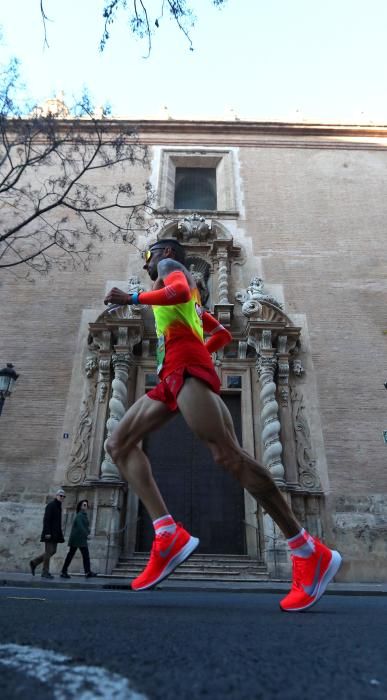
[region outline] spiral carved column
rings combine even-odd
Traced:
[[[276,385],[273,379],[277,361],[274,354],[270,355],[265,354],[258,357],[256,368],[258,373],[260,384],[261,415],[262,425],[262,438],[264,446],[263,460],[265,465],[269,470],[276,483],[280,484],[284,484],[284,467],[282,463],[282,445],[280,439],[280,430],[281,428],[278,416],[278,404],[275,397],[276,393]]]
[[[218,298],[219,304],[229,304],[228,295],[229,297],[228,282],[228,273],[227,256],[227,252],[223,253],[224,254],[219,254],[218,261],[219,266],[218,271]]]
[[[121,478],[117,467],[111,460],[110,456],[106,451],[106,442],[112,434],[116,426],[123,416],[127,409],[128,397],[127,387],[130,367],[132,361],[132,357],[130,353],[116,353],[112,355],[112,360],[114,371],[114,378],[112,384],[112,395],[109,402],[109,417],[106,424],[107,430],[107,435],[104,445],[105,453],[101,468],[101,481],[119,481]]]

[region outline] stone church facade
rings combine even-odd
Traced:
[[[234,341],[214,358],[224,398],[234,416],[243,447],[265,463],[305,527],[344,553],[341,581],[383,581],[387,572],[387,493],[383,431],[387,429],[385,375],[387,282],[385,253],[387,129],[252,123],[158,122],[145,121],[138,126],[141,138],[153,155],[148,175],[158,194],[157,239],[176,237],[186,248],[187,264],[198,281],[204,303],[231,332]],[[0,570],[28,570],[28,561],[39,547],[42,513],[48,496],[60,485],[67,491],[63,518],[68,533],[77,500],[88,498],[91,505],[91,552],[93,568],[109,574],[121,556],[149,548],[148,524],[134,493],[126,487],[103,445],[129,405],[155,384],[155,336],[151,310],[146,307],[125,307],[111,312],[103,306],[103,297],[111,285],[135,291],[150,287],[137,249],[107,240],[100,260],[89,273],[58,271],[32,285],[13,278],[2,279],[1,362],[13,362],[21,377],[0,418]],[[145,446],[172,511],[202,538],[204,552],[246,554],[265,563],[269,577],[288,578],[290,569],[285,542],[277,529],[248,493],[239,492],[209,460],[194,442],[189,448],[181,426],[172,420],[169,432],[156,434]],[[184,200],[184,179],[199,176],[198,199]],[[131,175],[140,188],[143,174],[134,169]],[[138,249],[147,247],[145,235],[137,240]]]

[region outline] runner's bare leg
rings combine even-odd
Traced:
[[[193,377],[188,377],[185,382],[177,398],[177,402],[182,415],[193,432],[209,447],[215,461],[236,477],[244,488],[249,492],[273,519],[286,537],[291,538],[300,532],[301,526],[273,480],[268,470],[260,464],[244,450],[240,446],[236,437],[232,419],[228,409],[220,397],[216,394],[203,382]]]
[[[138,445],[147,433],[159,428],[176,415],[167,408],[162,402],[151,399],[145,394],[129,408],[117,426],[107,443],[106,448],[113,461],[117,466],[122,476],[133,489],[144,505],[153,521],[169,512],[154,479],[150,463],[145,453]]]

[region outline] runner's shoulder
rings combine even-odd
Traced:
[[[163,278],[163,279],[173,272],[177,271],[181,271],[186,275],[187,271],[185,267],[179,262],[170,258],[166,258],[159,261],[157,268],[159,277]]]
[[[195,281],[192,275],[183,264],[173,259],[167,258],[161,260],[158,264],[157,271],[158,269],[158,277],[165,280],[168,275],[174,272],[179,271],[183,273],[187,281],[190,288],[193,289],[197,286]]]

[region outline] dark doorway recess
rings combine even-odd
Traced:
[[[174,518],[181,523],[194,535],[199,537],[201,543],[198,552],[220,554],[245,554],[244,505],[244,493],[239,483],[219,466],[215,464],[209,451],[190,431],[181,415],[177,415],[172,421],[159,430],[148,436],[144,442],[144,448],[151,462],[154,475],[169,509]],[[145,510],[140,503],[136,551],[149,551],[154,537],[153,526]],[[222,397],[229,409],[233,418],[237,436],[241,441],[241,414],[239,394],[229,394]]]

